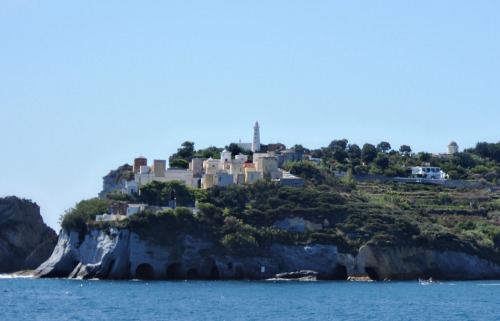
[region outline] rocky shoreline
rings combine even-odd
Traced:
[[[361,247],[356,255],[339,252],[337,246],[318,244],[304,246],[294,245],[272,244],[267,251],[268,255],[243,257],[217,254],[212,251],[214,244],[202,238],[187,234],[178,234],[174,245],[159,245],[144,239],[126,229],[110,228],[100,230],[93,228],[88,230],[82,242],[77,231],[61,231],[58,243],[49,259],[36,269],[35,278],[54,277],[92,279],[148,279],[167,280],[190,279],[219,280],[231,280],[248,279],[253,280],[282,279],[353,280],[358,281],[381,280],[413,280],[431,277],[442,279],[468,280],[481,279],[500,279],[500,266],[491,261],[461,252],[449,251],[440,251],[418,247],[399,246],[387,248],[365,245]]]

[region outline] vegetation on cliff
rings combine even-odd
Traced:
[[[96,215],[102,214],[108,212],[108,205],[105,199],[99,198],[95,198],[87,200],[83,200],[77,203],[74,208],[66,210],[65,214],[60,217],[61,227],[68,231],[72,230],[76,230],[80,232],[81,239],[86,230],[87,222],[95,221]]]
[[[497,261],[500,244],[500,203],[498,191],[488,189],[447,189],[441,186],[412,183],[405,184],[372,182],[355,182],[350,170],[346,178],[339,179],[334,176],[331,168],[305,161],[286,164],[285,167],[293,173],[305,179],[305,188],[282,187],[271,181],[262,180],[247,186],[215,187],[209,190],[191,189],[179,182],[153,182],[142,187],[141,200],[152,205],[163,206],[169,203],[171,191],[175,190],[178,208],[155,212],[147,210],[134,215],[120,222],[92,222],[97,227],[113,226],[131,229],[144,239],[161,244],[175,242],[177,233],[188,233],[211,240],[217,245],[214,251],[234,255],[266,255],[268,246],[274,243],[291,244],[310,244],[317,243],[337,245],[342,252],[356,253],[363,244],[374,244],[381,247],[402,246],[421,246],[442,251],[453,250],[464,252]],[[80,202],[64,216],[62,223],[64,229],[77,229],[84,232],[84,222],[94,221],[95,215],[104,212],[107,203],[103,200],[94,199]],[[278,223],[296,218],[310,223],[301,230],[286,228]],[[193,206],[196,199],[198,203],[198,217],[185,206]]]

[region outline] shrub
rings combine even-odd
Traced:
[[[227,234],[221,239],[221,244],[223,247],[229,254],[241,256],[253,255],[256,254],[259,248],[259,245],[254,236],[245,233],[239,232]]]
[[[62,217],[61,223],[61,227],[67,231],[75,230],[79,232],[80,238],[82,241],[86,230],[86,223],[89,221],[94,221],[97,215],[109,212],[108,211],[108,206],[106,200],[101,198],[95,198],[87,200],[83,200],[76,204],[74,208],[68,209]]]

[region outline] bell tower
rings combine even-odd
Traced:
[[[253,138],[251,151],[253,152],[261,150],[260,149],[260,137],[259,126],[258,121],[257,121],[254,126],[254,129]]]

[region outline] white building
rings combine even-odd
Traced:
[[[438,167],[424,166],[418,166],[416,167],[412,167],[412,175],[414,175],[427,179],[447,179],[448,177],[449,176]]]
[[[125,184],[124,188],[122,189],[122,193],[128,194],[130,195],[134,195],[138,194],[139,190],[139,185],[137,182],[133,181],[127,181]]]
[[[128,217],[141,211],[145,210],[147,205],[145,204],[127,204],[127,209],[126,216]]]
[[[167,181],[177,180],[182,182],[189,187],[194,188],[198,188],[199,176],[194,174],[193,170],[183,169],[179,169],[173,168],[165,169],[166,162],[162,160],[154,160],[154,172],[150,167],[146,166],[140,166],[140,172],[134,175],[134,182],[139,185],[144,185],[154,181],[169,182]]]
[[[252,152],[259,151],[261,147],[260,136],[260,128],[257,120],[254,126],[252,141],[252,143],[241,143],[241,141],[236,144],[240,147],[246,150],[251,150]]]
[[[123,219],[127,216],[115,214],[103,214],[101,215],[96,215],[96,221],[118,221]]]

